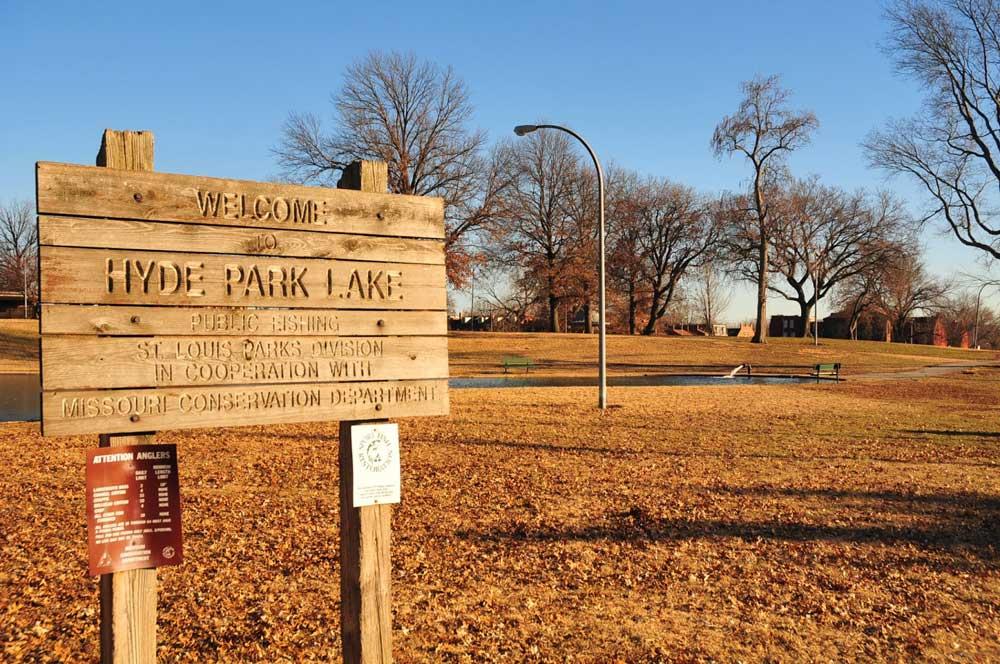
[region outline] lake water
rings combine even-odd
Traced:
[[[38,374],[0,374],[0,421],[39,421],[39,396],[40,382]],[[772,384],[785,384],[795,382],[813,382],[814,379],[799,377],[775,377],[765,376],[726,378],[715,376],[647,375],[643,376],[610,376],[607,385],[615,387],[673,386]],[[554,377],[511,374],[493,377],[453,378],[449,380],[449,386],[454,389],[479,388],[559,387],[588,387],[597,385],[597,378],[590,376]]]
[[[0,374],[0,421],[36,421],[40,419],[39,408],[39,398],[40,380],[38,374]]]

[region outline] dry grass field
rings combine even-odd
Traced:
[[[602,415],[592,407],[594,389],[454,390],[452,416],[402,421],[404,500],[393,512],[394,649],[399,662],[904,661],[1000,662],[1000,370],[982,369],[922,380],[805,385],[611,389],[612,409]],[[337,660],[339,654],[336,424],[174,432],[160,438],[180,444],[186,563],[160,571],[160,660],[173,662]],[[7,661],[93,661],[97,642],[97,583],[86,576],[82,453],[94,438],[39,439],[36,425],[8,424],[0,429],[0,659]],[[499,348],[478,352],[461,336],[453,347],[461,364],[487,366]],[[910,356],[900,354],[868,364],[906,366]],[[773,354],[799,354],[795,345],[772,344]],[[919,364],[942,357],[926,348]]]
[[[752,344],[745,338],[608,336],[608,368],[610,374],[625,375],[673,373],[721,373],[748,361],[763,373],[808,373],[808,367],[817,363],[841,362],[846,376],[875,372],[894,372],[958,362],[987,362],[1000,360],[1000,352],[966,350],[918,345],[821,339],[818,347],[809,339],[773,338],[765,345]],[[503,373],[502,356],[512,354],[526,356],[534,361],[533,373],[547,375],[594,374],[597,353],[596,335],[512,333],[449,333],[449,362],[452,376],[482,376]],[[34,372],[38,370],[38,321],[0,320],[0,372]]]
[[[810,339],[772,338],[767,345],[750,344],[749,339],[730,337],[652,337],[608,335],[608,369],[611,374],[677,373],[699,372],[718,373],[746,362],[763,372],[782,373],[808,373],[808,367],[817,363],[841,362],[847,375],[875,372],[890,372],[963,361],[1000,361],[1000,353],[992,351],[975,351],[917,345],[821,339],[817,348]],[[536,364],[535,373],[556,374],[594,373],[597,354],[597,337],[593,335],[569,334],[528,334],[452,333],[449,337],[449,358],[453,377],[503,373],[502,356],[513,354],[530,357]]]
[[[0,319],[0,373],[29,373],[38,371],[38,321],[34,319]]]

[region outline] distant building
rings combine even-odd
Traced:
[[[727,330],[725,325],[720,324],[716,324],[710,327],[704,324],[687,323],[683,324],[677,324],[670,327],[664,334],[676,336],[727,336]]]
[[[747,338],[753,337],[755,333],[755,329],[753,324],[746,323],[742,323],[739,327],[727,328],[727,335],[732,337]]]
[[[770,319],[768,335],[771,337],[800,337],[804,336],[804,330],[803,319],[801,316],[789,315],[773,315]]]
[[[687,337],[694,336],[704,336],[704,334],[693,325],[673,325],[666,329],[667,330],[663,333],[668,336],[683,336]]]
[[[858,321],[853,338],[858,340],[881,341],[892,341],[892,326],[886,317],[877,313],[870,313],[862,316]],[[834,312],[822,320],[820,327],[820,336],[837,339],[851,339],[852,335],[850,327],[850,315],[845,312]]]
[[[971,348],[972,333],[967,322],[959,320],[950,320],[945,325],[947,333],[949,346],[960,348]]]
[[[599,312],[596,308],[586,307],[582,307],[577,309],[569,321],[569,332],[586,333],[597,333],[600,328],[600,321]],[[586,324],[589,312],[590,324]]]
[[[448,329],[452,331],[492,331],[495,325],[496,321],[494,317],[482,315],[472,316],[468,315],[460,316],[449,316],[448,323]]]
[[[17,291],[0,291],[0,318],[17,318],[34,317],[34,309],[33,304],[29,299],[28,314],[26,317],[24,304],[25,300],[24,293]]]
[[[909,320],[904,329],[908,338],[901,340],[909,343],[945,347],[949,346],[948,335],[944,320],[941,316],[934,316],[914,317]]]
[[[939,315],[914,317],[908,319],[901,329],[902,335],[894,339],[892,323],[887,317],[879,313],[867,313],[858,320],[853,338],[859,340],[907,343],[945,347],[969,348],[971,335],[968,326],[958,321],[950,321]],[[821,326],[821,336],[828,338],[851,339],[850,316],[844,312],[836,312],[823,319]]]

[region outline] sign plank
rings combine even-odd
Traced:
[[[63,215],[213,224],[244,227],[280,229],[306,228],[317,231],[355,233],[386,236],[444,239],[443,202],[440,198],[364,192],[150,172],[140,172],[45,162],[36,165],[37,207],[39,214]]]
[[[376,315],[368,311],[307,309],[266,309],[258,308],[122,306],[42,304],[42,335],[60,334],[122,336],[184,335],[240,336],[257,334],[273,336],[325,336],[330,335],[371,336],[447,335],[447,311],[384,311]]]
[[[51,247],[42,246],[40,250],[41,280],[41,301],[47,303],[175,305],[188,306],[241,306],[270,307],[294,306],[331,309],[442,310],[446,309],[445,266],[345,261],[314,258],[286,258]]]
[[[444,415],[448,413],[447,379],[432,380],[351,382],[347,383],[313,383],[227,387],[158,388],[129,390],[95,390],[42,393],[42,435],[76,435],[100,432],[124,432],[144,428],[159,430],[262,424],[280,424],[330,420],[361,420],[365,419]]]
[[[322,233],[299,230],[266,230],[195,224],[162,223],[145,221],[67,217],[43,215],[39,217],[39,241],[42,246],[58,246],[250,255],[254,256],[303,257],[441,265],[445,264],[444,243],[438,240],[331,233]]]
[[[446,378],[448,374],[447,338],[443,337],[279,337],[258,336],[238,337],[85,337],[60,335],[42,337],[43,390],[140,388],[144,387],[335,382],[429,378]]]

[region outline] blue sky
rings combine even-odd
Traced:
[[[33,197],[33,164],[37,159],[92,164],[102,128],[145,128],[157,133],[157,170],[263,180],[277,173],[271,151],[288,111],[311,111],[329,117],[331,93],[338,89],[345,66],[372,49],[399,49],[454,67],[469,85],[478,123],[493,139],[508,135],[512,125],[542,119],[568,124],[584,134],[603,158],[651,174],[669,177],[708,192],[742,187],[748,167],[738,159],[715,160],[707,144],[716,123],[739,104],[739,83],[757,74],[779,73],[793,93],[793,105],[814,110],[822,124],[811,145],[794,154],[790,165],[797,175],[818,174],[825,182],[845,187],[890,187],[919,207],[917,190],[906,181],[888,181],[866,167],[859,142],[887,117],[913,114],[921,104],[917,84],[897,77],[879,45],[887,30],[881,3],[873,1],[673,2],[430,2],[426,3],[256,2],[34,2],[7,0],[0,5],[0,73],[4,101],[0,106],[0,199]],[[941,274],[970,269],[977,255],[941,233],[926,233],[929,267]],[[728,314],[735,320],[750,316],[754,305],[748,289],[741,289]],[[773,299],[773,312],[794,310]]]

